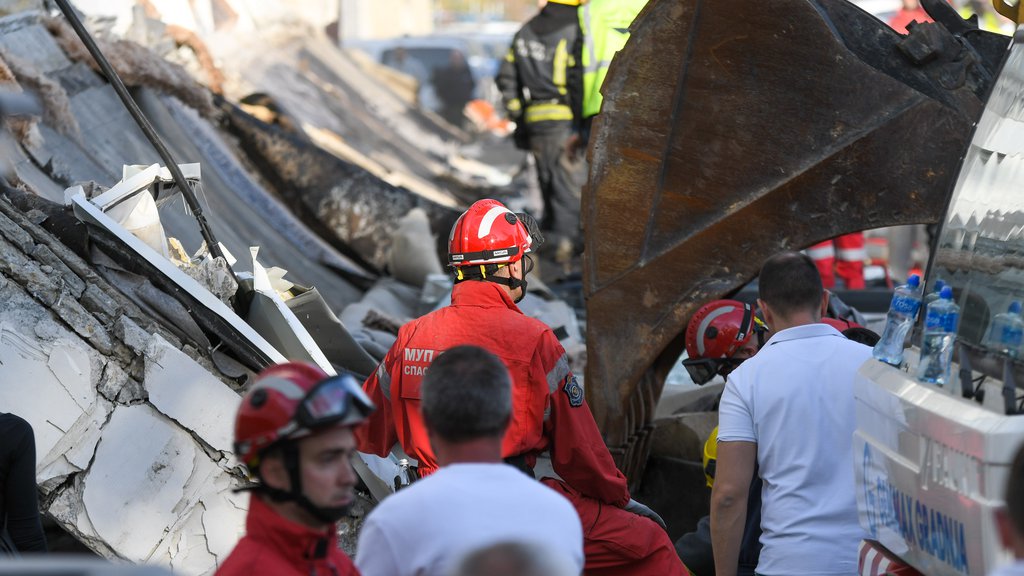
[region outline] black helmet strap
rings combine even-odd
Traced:
[[[283,460],[290,482],[290,490],[283,490],[269,486],[263,477],[261,469],[257,469],[257,476],[260,481],[259,485],[250,488],[265,494],[274,501],[281,502],[291,501],[296,503],[318,520],[325,523],[333,524],[349,513],[350,506],[338,507],[324,507],[315,505],[304,493],[302,487],[300,460],[299,452],[297,443],[293,441],[284,441],[281,445]]]
[[[526,277],[533,264],[528,255],[523,255],[524,264],[521,278],[512,277],[510,272],[509,276],[496,276],[498,270],[509,265],[507,264],[495,264],[468,266],[457,267],[455,271],[455,284],[467,280],[481,280],[500,284],[509,287],[511,291],[522,287],[522,294],[514,301],[518,303],[525,295],[528,284]]]

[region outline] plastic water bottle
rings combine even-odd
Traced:
[[[940,293],[940,297],[926,307],[925,326],[920,359],[917,371],[917,379],[921,382],[944,386],[950,379],[951,362],[960,309],[952,299],[952,288],[946,285]]]
[[[926,309],[929,304],[935,300],[939,299],[942,288],[946,286],[946,283],[940,279],[936,279],[933,287],[933,291],[924,296],[922,304]]]
[[[884,330],[873,350],[874,358],[897,367],[901,365],[903,358],[904,343],[907,335],[915,320],[916,315],[921,305],[920,284],[920,278],[916,275],[911,275],[906,284],[896,288],[889,309]]]
[[[1024,320],[1021,316],[1021,303],[1017,301],[1012,301],[1007,312],[997,314],[993,319],[986,343],[990,349],[1006,354],[1012,357],[1016,357],[1020,351],[1021,345],[1024,340]]]

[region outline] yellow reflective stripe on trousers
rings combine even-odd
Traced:
[[[544,121],[573,120],[572,110],[568,105],[555,103],[548,103],[546,104],[537,104],[527,107],[524,118],[526,123],[532,123]]]

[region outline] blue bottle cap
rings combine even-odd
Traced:
[[[948,286],[944,286],[939,294],[942,299],[947,299],[951,300],[953,295],[952,287]]]
[[[941,289],[946,286],[946,283],[942,280],[937,278],[934,284],[934,291],[937,292],[941,292]]]
[[[909,277],[907,281],[907,285],[915,288],[920,285],[920,277],[916,274],[914,274]]]
[[[1008,311],[1011,313],[1019,314],[1021,311],[1021,303],[1018,301],[1012,301],[1009,306]]]

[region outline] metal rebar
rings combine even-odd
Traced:
[[[96,62],[112,87],[139,127],[150,142],[166,165],[196,220],[209,251],[214,257],[223,258],[223,254],[204,215],[194,191],[188,183],[170,152],[165,146],[157,133],[127,90],[119,76],[113,69],[80,20],[67,0],[54,0],[61,11]]]

